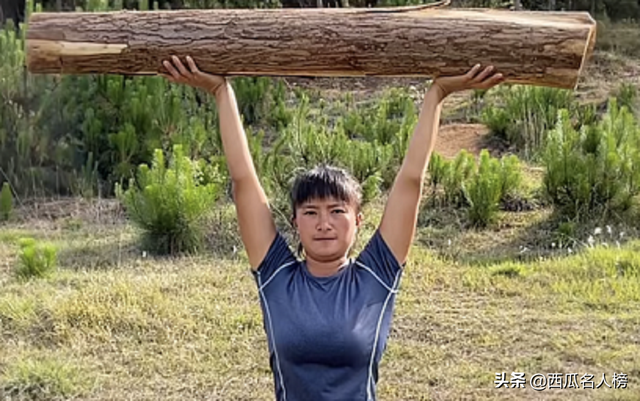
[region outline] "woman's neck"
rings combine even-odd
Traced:
[[[348,261],[346,254],[342,258],[330,261],[319,261],[315,260],[311,257],[307,257],[305,261],[307,268],[310,274],[317,277],[326,277],[331,276],[339,272],[341,268],[345,266]]]

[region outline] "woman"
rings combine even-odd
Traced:
[[[390,192],[380,225],[361,253],[351,260],[348,255],[362,220],[360,209],[361,194],[359,185],[346,171],[322,165],[296,178],[292,191],[293,220],[304,252],[304,259],[298,260],[274,224],[268,200],[256,174],[232,88],[226,79],[201,72],[189,56],[185,64],[175,56],[163,63],[170,74],[163,74],[168,80],[202,89],[214,95],[219,112],[222,141],[232,182],[240,232],[258,288],[269,350],[277,401],[375,401],[378,378],[378,364],[385,349],[401,274],[413,240],[425,173],[437,134],[442,103],[450,93],[468,89],[488,89],[503,81],[502,75],[494,72],[492,67],[474,66],[465,76],[436,78],[426,94],[419,119],[405,158]]]

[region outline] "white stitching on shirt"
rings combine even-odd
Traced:
[[[265,304],[265,309],[267,313],[267,317],[272,339],[272,344],[275,356],[276,361],[276,365],[280,378],[280,382],[283,390],[284,400],[282,401],[286,401],[286,390],[285,388],[278,355],[275,343],[274,333],[273,328],[272,321],[268,304],[266,297],[262,289],[265,286],[261,284],[261,279],[260,272],[258,272],[258,279],[260,286],[259,291]],[[278,269],[278,271],[282,268],[286,266],[286,265]],[[271,278],[276,274],[274,273]]]
[[[397,288],[398,280],[402,271],[403,270],[399,270],[396,274],[394,281],[393,289],[389,289],[389,293],[386,298],[380,313],[376,330],[370,361],[369,369],[369,373],[366,386],[367,386],[367,401],[371,401],[372,399],[371,389],[373,384],[373,364],[377,346],[379,338],[380,330],[385,311],[391,296],[397,292]],[[385,285],[386,289],[388,287]]]
[[[376,278],[376,280],[380,282],[387,290],[394,293],[398,292],[398,290],[396,289],[390,288],[379,276],[375,274],[373,270],[359,261],[356,261],[356,264],[360,265],[363,268]]]
[[[294,263],[296,263],[296,261],[291,261],[279,267],[270,277],[264,284],[259,287],[259,290],[262,291],[264,287],[266,287],[281,270],[290,265]]]

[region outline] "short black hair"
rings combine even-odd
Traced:
[[[294,218],[295,216],[297,207],[312,199],[322,199],[335,198],[355,206],[357,214],[360,210],[362,199],[362,190],[359,182],[345,169],[330,165],[325,164],[321,164],[312,169],[299,174],[294,181],[291,192],[291,202]]]

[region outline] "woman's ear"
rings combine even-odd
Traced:
[[[358,212],[356,216],[356,226],[358,229],[361,225],[364,219],[364,216],[362,212]]]

